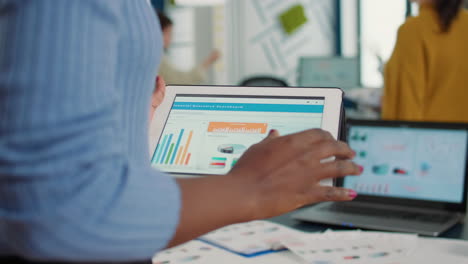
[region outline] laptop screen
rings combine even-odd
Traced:
[[[366,195],[431,201],[440,202],[459,203],[463,202],[467,159],[468,130],[398,127],[381,127],[352,125],[348,133],[348,141],[350,145],[357,153],[356,162],[364,167],[364,171],[361,177],[346,177],[343,182],[344,187],[352,188],[360,194]]]
[[[299,63],[299,67],[298,82],[299,86],[310,87],[308,86],[325,87],[341,87],[342,89],[360,87],[360,72],[359,70],[360,66],[358,57],[347,58],[341,57],[301,57]]]
[[[166,172],[188,174],[226,174],[249,147],[265,138],[271,129],[276,129],[283,135],[294,133],[308,129],[321,127],[325,101],[325,97],[269,97],[247,96],[215,96],[185,95],[176,96],[162,133],[152,158],[152,165]]]

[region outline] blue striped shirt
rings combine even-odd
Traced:
[[[180,190],[173,179],[151,168],[148,153],[148,132],[150,99],[162,53],[162,38],[156,15],[146,0],[1,0],[0,5],[0,255],[15,255],[38,260],[109,261],[147,260],[158,250],[166,245],[175,232],[180,208]]]

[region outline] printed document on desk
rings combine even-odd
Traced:
[[[283,241],[300,235],[301,232],[281,225],[266,221],[253,221],[250,222],[232,225],[216,230],[205,235],[200,238],[201,240],[245,257],[252,257],[258,255],[270,253],[277,251],[284,250]]]
[[[244,258],[238,255],[230,253],[226,251],[211,245],[205,243],[201,241],[193,240],[189,242],[176,247],[165,250],[157,254],[153,258],[153,264],[174,264],[189,263],[200,264],[219,263],[221,262],[226,264],[235,263],[243,263]]]
[[[244,257],[219,248],[198,240],[194,240],[179,246],[161,252],[155,255],[153,259],[153,264],[234,264],[299,264],[303,263],[299,257],[289,251],[283,251],[276,253],[269,254],[252,257]]]
[[[419,237],[412,234],[405,234],[385,232],[369,232],[356,230],[358,231],[329,231],[320,234],[316,233],[303,233],[303,237],[296,237],[296,240],[281,241],[290,251],[285,251],[269,255],[272,258],[285,252],[293,252],[303,260],[297,262],[299,263],[320,264],[423,264],[438,264],[442,263],[451,264],[468,264],[468,240]]]
[[[323,233],[306,233],[266,221],[255,221],[222,228],[211,234],[215,239],[208,243],[201,240],[194,240],[179,246],[160,252],[153,257],[153,264],[247,264],[420,264],[438,264],[442,263],[451,264],[468,264],[468,241],[436,238],[423,238],[413,234],[408,234],[384,232],[373,232],[356,230],[352,231],[327,231]],[[260,245],[264,245],[266,249],[270,244],[270,249],[250,254],[234,252],[237,249],[261,249]],[[229,238],[230,243],[225,244],[221,239],[222,245],[216,245],[218,238]],[[278,250],[281,246],[285,247],[289,250]]]
[[[409,234],[386,233],[380,232],[367,232],[359,231],[328,231],[324,233],[316,234],[306,234],[292,238],[291,240],[282,241],[287,248],[303,259],[305,263],[318,264],[381,264],[395,264],[402,263],[407,257],[412,255],[417,247],[418,239],[417,235]]]

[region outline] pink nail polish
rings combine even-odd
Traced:
[[[348,193],[348,195],[349,197],[354,199],[355,198],[358,196],[357,192],[353,190],[349,190]]]
[[[359,165],[360,172],[361,174],[364,170],[364,167]]]

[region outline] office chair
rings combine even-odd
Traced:
[[[253,76],[255,77],[250,77],[244,80],[240,83],[240,86],[257,87],[288,87],[288,85],[286,81],[276,77],[270,76]]]

